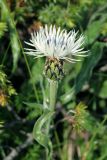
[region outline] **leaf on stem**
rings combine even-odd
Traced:
[[[36,141],[41,145],[47,149],[49,155],[51,155],[52,151],[52,145],[48,134],[46,130],[47,129],[46,124],[46,122],[50,120],[50,119],[54,113],[55,112],[48,111],[50,110],[45,110],[41,117],[37,120],[34,126],[33,131],[33,136]]]

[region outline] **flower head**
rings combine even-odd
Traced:
[[[24,42],[34,48],[31,49],[25,48],[26,50],[26,54],[32,55],[36,57],[34,58],[44,57],[44,56],[58,59],[62,59],[70,62],[79,61],[75,59],[72,57],[79,56],[87,56],[83,54],[87,52],[88,51],[83,51],[84,48],[82,47],[84,42],[84,36],[82,35],[80,35],[80,37],[77,36],[78,34],[79,33],[74,31],[76,30],[73,30],[67,33],[67,31],[65,30],[61,30],[59,26],[59,28],[55,28],[57,27],[51,25],[49,28],[48,28],[46,24],[45,27],[40,27],[40,30],[37,32],[32,33],[31,36],[30,42]]]
[[[88,56],[84,54],[84,53],[88,52],[83,50],[84,48],[82,47],[84,43],[84,39],[83,35],[80,35],[78,38],[78,32],[75,32],[75,30],[73,30],[67,33],[67,31],[65,30],[61,30],[59,26],[59,28],[55,28],[57,27],[51,25],[49,28],[46,24],[45,27],[40,27],[40,30],[37,32],[32,33],[31,36],[30,42],[24,42],[33,48],[25,48],[26,52],[24,53],[31,55],[32,55],[36,58],[43,57],[47,57],[46,63],[45,70],[46,75],[48,75],[48,78],[55,80],[57,79],[61,79],[64,75],[63,65],[63,61],[73,62],[80,61],[74,57],[79,56],[83,57]]]

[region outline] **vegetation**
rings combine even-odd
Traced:
[[[107,4],[106,0],[0,0],[0,160],[49,160],[49,158],[52,160],[107,160],[107,90],[107,14]],[[49,25],[53,24],[69,31],[73,29],[77,30],[85,36],[85,50],[89,50],[89,56],[81,59],[83,60],[74,64],[69,63],[65,63],[65,75],[63,79],[58,82],[59,87],[57,93],[55,109],[54,113],[49,114],[49,111],[43,113],[43,109],[46,104],[49,104],[49,83],[43,73],[45,62],[45,58],[34,59],[23,52],[26,45],[23,41],[29,41],[30,35],[34,30],[38,31],[39,27],[46,24]],[[35,131],[35,123],[36,121],[36,132],[34,136],[37,140],[36,142],[32,136],[32,131]],[[47,153],[47,149],[51,149],[52,149],[50,158]],[[47,128],[47,124],[50,120],[48,119],[53,119],[48,129]]]

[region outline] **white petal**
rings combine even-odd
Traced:
[[[31,37],[30,42],[24,42],[27,44],[33,47],[35,47],[35,49],[29,49],[25,48],[27,54],[33,55],[41,57],[44,56],[55,57],[59,59],[66,59],[66,60],[71,62],[72,61],[78,61],[78,60],[70,58],[70,57],[75,56],[77,56],[84,57],[88,55],[82,55],[87,52],[83,50],[85,49],[82,47],[84,43],[84,36],[82,35],[79,36],[81,37],[77,37],[78,33],[78,30],[76,33],[75,30],[72,30],[67,33],[67,31],[65,30],[61,30],[60,27],[56,28],[54,24],[54,26],[51,25],[49,28],[46,24],[45,27],[40,27],[40,30],[37,32],[31,33]]]

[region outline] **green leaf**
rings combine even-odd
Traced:
[[[46,122],[50,121],[50,119],[54,113],[55,112],[48,111],[50,110],[45,110],[45,112],[43,114],[36,122],[33,129],[33,136],[36,141],[41,145],[46,148],[49,154],[51,154],[52,150],[52,145],[50,139],[46,130],[47,129],[46,126]]]
[[[89,81],[90,78],[92,74],[94,68],[97,64],[101,58],[103,53],[103,44],[99,43],[95,43],[95,46],[94,44],[91,50],[91,55],[85,59],[84,60],[83,64],[79,73],[76,79],[75,84],[75,92],[78,93],[81,89],[85,83],[85,82]]]
[[[88,26],[88,27],[85,33],[86,40],[88,44],[89,44],[93,43],[98,36],[99,36],[101,29],[102,25],[102,21],[100,20],[101,21],[98,20],[93,22]]]
[[[99,97],[103,98],[107,98],[107,80],[105,81],[104,81],[100,89],[99,93]]]
[[[16,35],[14,26],[12,25],[10,28],[10,32],[11,42],[11,46],[13,57],[13,73],[17,67],[17,65],[20,53],[20,48],[18,40]]]
[[[0,39],[2,37],[7,30],[7,26],[5,22],[0,22]]]
[[[60,97],[61,100],[63,104],[69,103],[68,102],[72,99],[73,99],[75,92],[74,87],[72,87],[68,92]]]
[[[76,78],[74,86],[65,94],[62,97],[61,95],[61,100],[63,104],[67,103],[72,99],[74,99],[74,95],[80,91],[85,83],[86,82],[88,82],[92,74],[94,68],[97,64],[101,58],[103,53],[103,47],[104,45],[100,43],[96,42],[93,46],[91,50],[91,54],[86,58],[84,60],[82,65],[81,66],[80,72],[78,74]]]
[[[28,118],[34,118],[42,114],[43,110],[43,105],[41,104],[36,103],[24,102],[24,104],[25,104],[29,107],[28,110],[29,111]]]
[[[18,38],[16,31],[15,23],[13,19],[12,18],[11,14],[9,10],[6,2],[5,1],[5,0],[1,1],[0,0],[1,12],[2,21],[4,21],[8,24],[10,36],[11,46],[13,57],[13,70],[14,72],[17,67],[17,65],[20,53],[20,48]]]

